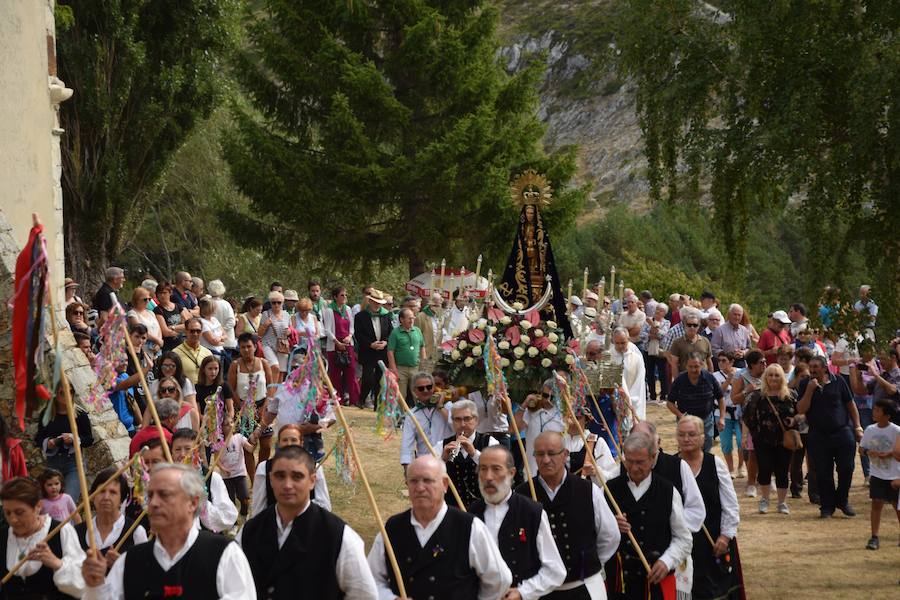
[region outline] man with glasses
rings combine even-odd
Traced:
[[[720,432],[724,427],[724,417],[726,413],[724,398],[720,385],[709,371],[703,367],[708,359],[696,353],[689,355],[686,362],[686,371],[675,378],[667,400],[667,407],[678,419],[685,414],[691,414],[700,418],[704,421],[705,438],[704,443],[704,451],[709,452],[712,446],[714,422],[714,410],[717,403],[720,415],[718,426]]]
[[[125,281],[125,274],[123,269],[118,267],[109,267],[105,272],[105,280],[93,298],[92,308],[98,312],[98,317],[96,321],[96,327],[98,331],[101,328],[107,317],[115,302],[115,293],[121,289]]]
[[[478,420],[478,412],[475,403],[470,400],[464,399],[453,403],[451,411],[452,426],[455,434],[443,440],[434,448],[445,463],[449,477],[455,485],[466,508],[481,497],[478,482],[478,467],[481,451],[487,447],[498,444],[497,440],[490,436],[476,431]],[[445,496],[445,501],[451,505],[455,505],[455,499],[451,492]]]
[[[176,347],[173,350],[181,359],[184,376],[196,386],[198,379],[201,365],[204,359],[208,356],[212,356],[212,352],[208,349],[200,344],[202,329],[201,319],[198,316],[187,321],[185,328],[186,334],[186,340]]]
[[[443,440],[453,435],[453,430],[449,424],[447,412],[442,405],[442,398],[440,394],[435,394],[434,380],[431,374],[419,371],[412,379],[415,406],[411,408],[411,412],[405,419],[401,438],[400,461],[406,474],[407,467],[415,457],[429,456],[430,452],[424,440],[422,440],[412,418],[418,422],[428,437],[431,444],[434,448]]]
[[[750,333],[747,327],[741,324],[744,314],[744,310],[740,304],[730,304],[727,315],[727,322],[716,329],[713,333],[711,340],[712,352],[717,356],[719,352],[726,351],[732,352],[735,359],[735,367],[745,367],[745,355],[751,347]]]
[[[606,594],[602,571],[604,563],[613,556],[620,541],[620,533],[615,518],[608,505],[601,489],[585,479],[570,475],[565,468],[568,456],[562,434],[546,430],[535,439],[532,453],[538,465],[538,475],[532,478],[537,497],[547,514],[552,534],[566,570],[565,582],[543,598],[548,600],[585,599],[595,600],[605,598]],[[519,494],[530,495],[530,487],[526,481],[515,489]]]
[[[673,373],[681,373],[686,370],[688,357],[692,354],[697,354],[701,356],[702,363],[708,371],[713,371],[711,345],[707,339],[700,335],[700,319],[696,309],[687,315],[682,322],[684,330],[684,335],[674,341],[667,353],[670,367]]]
[[[193,279],[189,273],[182,271],[175,274],[175,287],[172,292],[171,297],[172,302],[178,306],[186,310],[195,317],[199,317],[199,309],[196,298],[191,291],[194,283]]]

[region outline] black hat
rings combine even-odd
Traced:
[[[717,296],[710,291],[706,290],[704,291],[703,291],[700,297],[701,301],[703,299],[710,299],[715,300]]]

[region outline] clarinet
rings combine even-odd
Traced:
[[[454,461],[458,456],[461,450],[462,446],[458,443],[459,441],[460,436],[458,434],[457,439],[457,441],[458,445],[452,450],[449,461],[450,462]]]

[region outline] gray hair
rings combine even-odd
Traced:
[[[698,352],[692,352],[687,355],[686,362],[692,360],[696,360],[701,363],[702,366],[706,361],[704,356]]]
[[[105,272],[105,281],[109,282],[119,277],[124,276],[124,270],[119,267],[108,267]]]
[[[616,327],[613,332],[613,337],[614,339],[616,335],[623,335],[627,338],[630,338],[629,333],[627,329],[623,327]]]
[[[429,383],[433,385],[434,381],[433,375],[429,373],[424,371],[420,371],[415,373],[411,381],[414,385],[418,380],[428,380]]]
[[[729,311],[729,313],[733,311],[739,311],[743,314],[744,310],[742,306],[740,304],[734,303],[729,306],[728,313]]]
[[[159,417],[160,421],[164,421],[173,417],[177,417],[180,411],[180,406],[179,402],[171,398],[159,398],[155,400],[156,411]]]
[[[505,457],[505,465],[507,469],[513,469],[515,466],[515,460],[511,451],[505,446],[501,444],[497,444],[495,445],[485,447],[481,452],[482,457],[487,452],[502,452]]]
[[[205,281],[201,278],[197,277],[191,277],[191,282],[193,286],[203,286],[204,282]]]
[[[707,320],[711,317],[717,316],[720,320],[724,319],[722,314],[718,309],[714,308],[710,308],[707,312]]]
[[[685,321],[689,318],[693,317],[699,322],[701,319],[701,312],[700,310],[689,305],[684,305],[680,310],[681,321]]]
[[[625,440],[622,445],[623,452],[646,450],[649,456],[654,455],[655,445],[655,440],[651,438],[648,434],[641,432],[632,432]]]
[[[141,287],[147,290],[152,293],[156,293],[155,292],[158,286],[158,282],[155,279],[150,278],[144,279],[141,284]]]
[[[453,402],[451,410],[454,414],[457,411],[468,410],[477,417],[478,415],[477,405],[473,401],[466,399],[462,399],[457,401]]]
[[[151,474],[167,470],[175,470],[181,472],[180,483],[181,488],[188,497],[201,499],[205,498],[206,493],[204,482],[196,469],[189,465],[172,463],[159,463],[152,469]],[[199,501],[195,512],[195,517],[200,514],[202,502]]]
[[[223,282],[218,279],[216,279],[209,282],[207,289],[210,295],[217,298],[222,296],[226,293],[226,288]]]

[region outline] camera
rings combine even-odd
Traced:
[[[863,371],[868,371],[869,369],[868,365],[863,363],[860,363],[856,365],[858,370]]]

